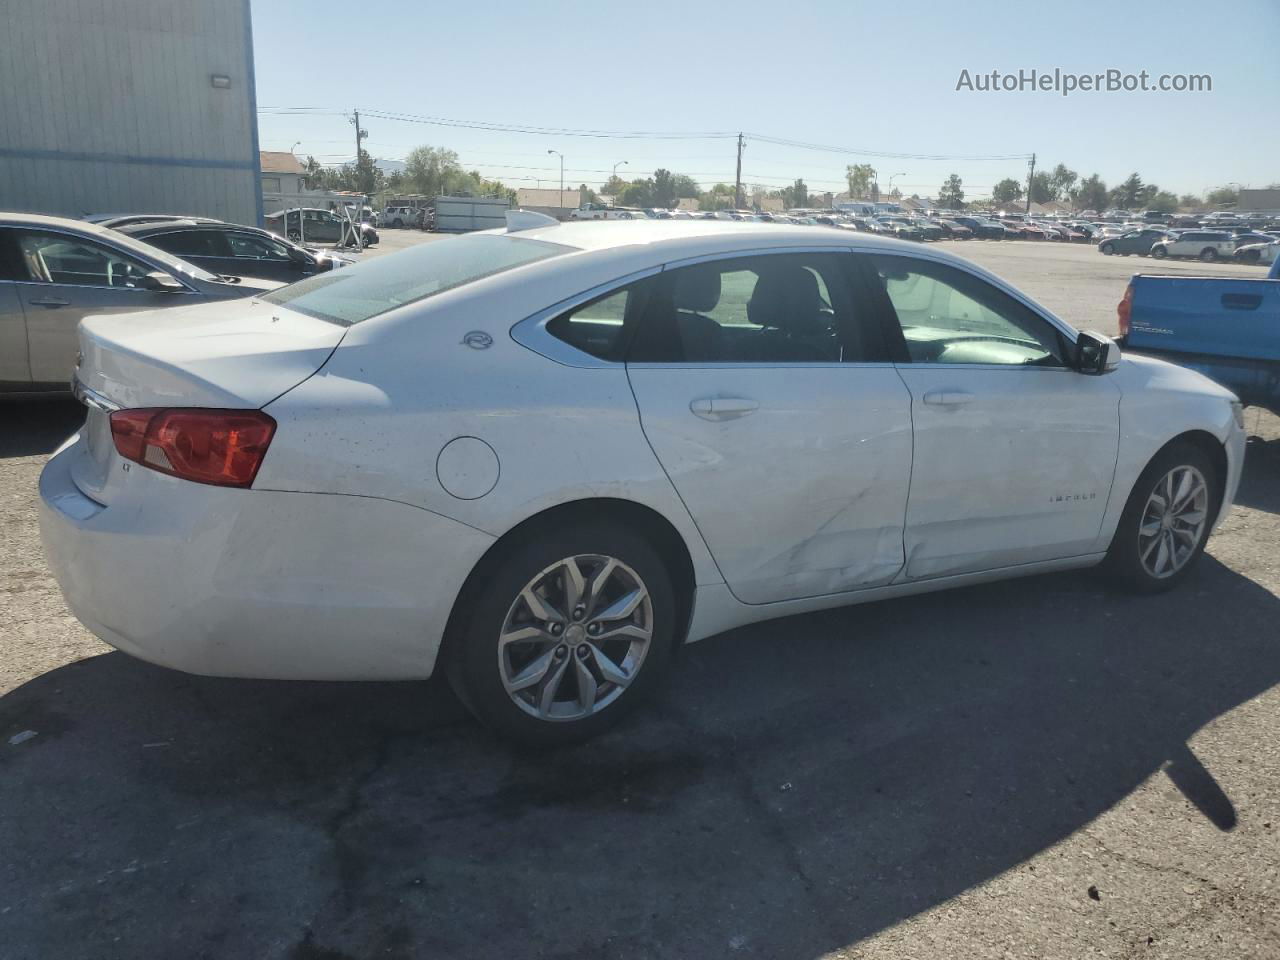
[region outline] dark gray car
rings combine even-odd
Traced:
[[[1168,230],[1163,228],[1156,229],[1144,228],[1126,233],[1118,237],[1109,238],[1099,243],[1098,248],[1100,252],[1106,255],[1118,254],[1123,255],[1137,254],[1143,256],[1149,256],[1152,246],[1168,234]]]
[[[0,213],[0,392],[66,391],[76,365],[78,324],[85,315],[144,311],[210,300],[240,298],[279,287],[268,281],[241,282],[238,278],[222,278],[149,245],[112,230],[77,220],[16,213]]]
[[[349,264],[350,260],[325,251],[309,250],[262,229],[225,223],[174,220],[166,222],[148,222],[116,228],[124,234],[153,245],[215,274],[255,278],[290,283],[307,276]]]

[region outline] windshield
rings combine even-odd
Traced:
[[[325,321],[347,326],[443,292],[518,267],[572,251],[572,247],[498,234],[471,234],[422,244],[394,254],[333,272],[320,274],[274,291],[261,299]]]

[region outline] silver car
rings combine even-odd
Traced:
[[[84,316],[131,312],[192,304],[212,299],[233,299],[265,292],[281,284],[258,280],[252,282],[217,275],[115,231],[81,221],[32,214],[0,213],[0,392],[37,392],[66,390],[76,365],[78,324]]]

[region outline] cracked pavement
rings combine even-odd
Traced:
[[[74,404],[51,401],[5,405],[0,443],[0,956],[8,960],[157,957],[358,960],[377,958],[893,958],[1267,958],[1280,954],[1280,419],[1250,411],[1250,455],[1239,505],[1212,541],[1204,564],[1180,592],[1151,599],[1116,594],[1092,575],[1049,576],[802,616],[733,631],[683,650],[668,689],[615,733],[581,747],[542,755],[503,746],[473,724],[442,683],[338,684],[232,681],[183,676],[109,651],[71,618],[43,564],[35,524],[35,478],[50,449],[76,425]],[[1014,259],[1035,256],[1010,244],[996,270],[1021,283]]]

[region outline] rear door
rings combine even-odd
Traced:
[[[38,383],[68,383],[76,365],[78,324],[86,315],[119,313],[180,305],[197,294],[150,291],[141,286],[142,278],[157,268],[106,243],[74,234],[47,230],[12,228],[26,278],[16,284],[25,314],[31,379]]]
[[[849,254],[827,250],[718,259],[664,270],[632,343],[627,367],[646,437],[692,516],[733,593],[746,603],[764,603],[843,592],[888,583],[903,567],[903,526],[911,462],[910,396],[890,361],[880,332],[862,308]]]

